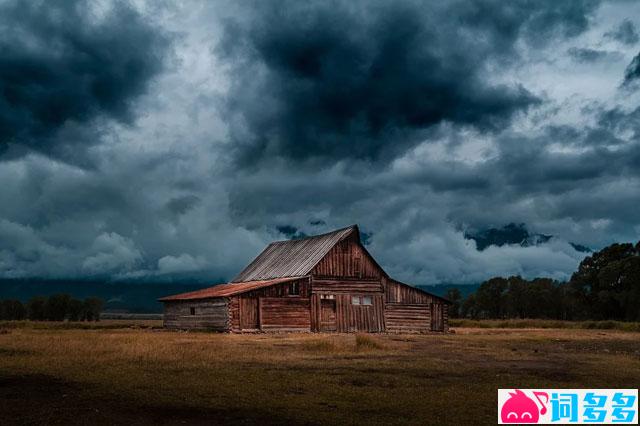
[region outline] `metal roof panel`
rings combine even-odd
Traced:
[[[203,299],[221,297],[226,297],[270,286],[276,284],[296,280],[305,277],[288,277],[269,280],[263,280],[247,282],[237,282],[221,284],[211,287],[191,292],[183,293],[169,296],[158,299],[160,301],[175,301],[186,300]]]
[[[358,225],[348,227],[324,234],[300,239],[275,242],[270,244],[239,274],[231,282],[241,282],[307,275],[320,260],[340,241],[355,232],[359,239]]]

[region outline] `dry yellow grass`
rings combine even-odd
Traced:
[[[151,329],[36,329],[27,325],[0,334],[0,410],[16,423],[101,424],[214,424],[218,423],[273,424],[495,424],[497,387],[614,387],[636,388],[640,382],[640,333],[604,330],[548,330],[458,329],[454,335],[332,335],[314,334],[232,335],[201,333],[169,332]],[[36,389],[50,389],[41,395]]]
[[[458,319],[450,319],[449,324],[453,327],[476,328],[544,328],[557,329],[561,328],[574,329],[588,329],[615,330],[640,332],[640,322],[628,322],[607,320],[601,321],[564,321],[560,320],[528,319],[484,320]]]

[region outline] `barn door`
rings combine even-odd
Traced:
[[[244,330],[252,330],[259,329],[259,318],[258,309],[259,307],[257,298],[244,298],[240,297],[240,328]]]
[[[321,299],[320,320],[320,331],[327,332],[333,331],[337,331],[336,318],[336,299]]]
[[[431,331],[444,331],[444,327],[443,314],[442,304],[431,304]]]

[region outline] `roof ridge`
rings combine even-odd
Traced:
[[[357,223],[352,225],[330,231],[322,234],[310,235],[305,237],[283,240],[272,241],[269,245],[285,243],[292,241],[298,241],[316,238],[326,237],[328,235],[341,232],[351,228],[358,229]]]

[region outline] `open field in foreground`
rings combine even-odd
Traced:
[[[637,388],[640,383],[640,333],[609,330],[533,329],[488,329],[464,328],[451,335],[376,335],[372,336],[308,334],[256,335],[227,335],[204,333],[167,332],[150,328],[109,328],[123,323],[100,323],[104,328],[86,329],[34,327],[28,323],[12,328],[0,325],[0,411],[3,424],[408,424],[469,425],[495,424],[497,387]]]

